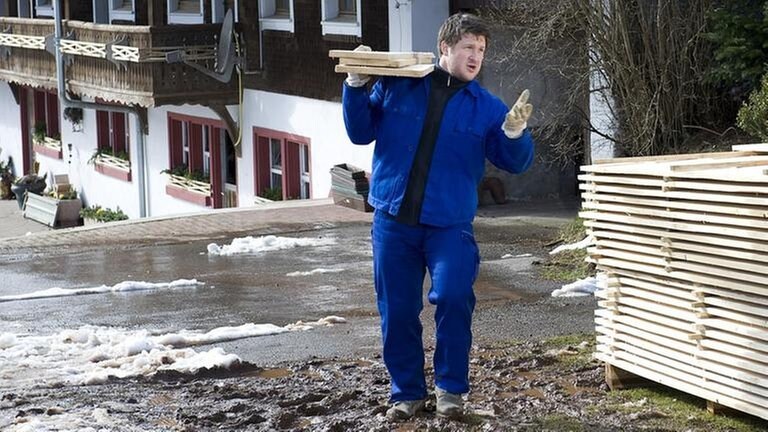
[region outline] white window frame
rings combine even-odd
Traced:
[[[361,0],[356,0],[356,16],[354,22],[345,17],[339,17],[338,0],[321,0],[321,18],[322,34],[350,35],[360,37],[362,37],[361,15]]]
[[[284,146],[284,140],[276,138],[270,138],[270,187],[274,189],[279,187],[284,194],[283,187],[283,176],[284,156],[283,152]],[[275,155],[273,151],[273,144],[277,143],[281,157],[279,166],[273,164]],[[280,175],[280,184],[275,186],[273,179],[274,175]]]
[[[135,22],[135,0],[109,0],[109,21],[111,24],[114,20],[129,21]],[[123,6],[126,2],[130,2],[130,11],[123,10]]]
[[[288,0],[289,4],[289,16],[279,16],[275,15],[276,11],[276,0],[259,0],[259,17],[260,29],[265,30],[287,31],[293,33],[294,31],[294,0]]]
[[[197,13],[178,12],[178,8],[179,0],[167,0],[168,20],[168,24],[204,24],[204,4],[203,0],[198,0],[199,6]]]
[[[54,12],[52,0],[35,0],[35,16],[41,16],[52,17],[54,16]]]
[[[182,163],[186,165],[188,171],[190,168],[190,152],[191,150],[189,134],[190,123],[186,121],[182,121]]]
[[[300,179],[300,199],[309,199],[311,193],[310,170],[309,172],[310,158],[309,145],[305,144],[299,143]],[[305,184],[306,186],[306,194],[305,191]]]
[[[204,125],[202,132],[202,142],[203,164],[203,171],[204,175],[208,175],[210,178],[211,164],[210,139],[210,126]]]

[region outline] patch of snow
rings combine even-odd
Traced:
[[[337,240],[328,238],[299,238],[279,237],[272,235],[267,235],[269,236],[236,238],[228,245],[224,245],[220,246],[215,243],[211,243],[207,247],[208,254],[216,256],[229,256],[239,254],[250,254],[298,247],[315,246],[325,246],[335,244]]]
[[[309,271],[296,271],[285,274],[289,277],[304,276],[308,276],[316,274],[331,273],[335,273],[344,271],[344,269],[331,269],[319,268]]]
[[[53,288],[47,289],[24,294],[0,296],[0,302],[48,298],[92,294],[125,292],[149,290],[172,289],[197,287],[205,284],[194,279],[180,279],[171,282],[163,283],[156,283],[137,281],[127,281],[121,282],[113,286],[102,285],[97,287],[75,289]]]
[[[569,284],[564,285],[560,288],[555,290],[551,293],[552,297],[569,297],[593,295],[597,288],[597,278],[593,276],[573,282]]]
[[[591,236],[587,236],[582,240],[576,243],[570,244],[560,245],[556,247],[556,248],[549,252],[550,255],[554,255],[563,251],[579,249],[584,249],[588,247],[593,244],[595,239]]]

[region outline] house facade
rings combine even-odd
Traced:
[[[16,177],[31,172],[37,165],[39,174],[67,174],[85,204],[121,209],[132,218],[202,211],[215,208],[256,206],[265,199],[304,199],[328,197],[331,187],[330,167],[344,162],[370,171],[373,146],[352,146],[341,122],[341,86],[344,75],[334,73],[334,59],[327,57],[330,49],[353,49],[362,43],[383,51],[434,51],[438,27],[459,4],[448,0],[103,0],[78,1],[58,0],[0,0],[0,129],[0,158],[13,158]],[[228,75],[226,66],[234,64],[234,72]],[[61,34],[57,59],[56,35]],[[231,12],[233,24],[227,23],[227,12]]]

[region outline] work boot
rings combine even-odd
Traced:
[[[425,400],[406,401],[401,401],[395,402],[393,406],[387,410],[386,415],[387,419],[391,421],[398,421],[407,420],[413,417],[418,412],[423,410],[425,405]]]
[[[436,412],[438,416],[448,418],[457,418],[463,415],[463,402],[462,395],[448,392],[438,387],[435,387],[436,403]]]

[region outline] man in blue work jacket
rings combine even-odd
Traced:
[[[383,358],[391,378],[391,408],[386,412],[390,420],[407,420],[423,409],[427,391],[424,374],[424,353],[419,315],[423,307],[422,287],[427,270],[432,278],[428,298],[436,307],[436,344],[434,360],[436,411],[440,417],[457,417],[463,414],[463,395],[469,391],[469,354],[472,340],[471,325],[475,299],[472,286],[479,270],[479,252],[474,238],[472,224],[478,202],[477,187],[482,177],[486,158],[500,168],[516,174],[525,170],[533,163],[534,145],[526,124],[532,110],[526,89],[511,110],[499,99],[474,81],[481,68],[489,35],[487,24],[473,14],[460,13],[447,18],[438,35],[439,62],[434,71],[424,78],[381,77],[368,92],[366,85],[370,77],[358,74],[349,74],[343,87],[343,115],[348,136],[354,144],[368,144],[375,140],[372,177],[368,201],[375,209],[372,233],[374,280],[382,326]],[[358,50],[371,50],[363,45]]]

